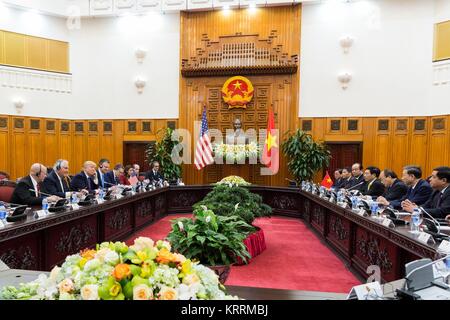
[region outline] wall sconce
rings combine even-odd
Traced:
[[[348,85],[352,78],[351,74],[350,74],[346,72],[338,75],[338,80],[341,84],[343,90],[345,90],[348,86]]]
[[[144,60],[147,54],[147,50],[142,48],[137,48],[135,52],[136,58],[139,64],[143,63]]]
[[[340,44],[343,49],[343,51],[345,54],[349,52],[350,47],[353,45],[354,39],[349,36],[347,36],[340,39]]]
[[[142,94],[144,87],[146,86],[147,80],[140,77],[137,77],[135,81],[135,85],[137,89],[139,94]]]
[[[15,107],[18,114],[21,114],[23,108],[25,104],[25,101],[21,98],[15,98],[13,101],[13,103]]]

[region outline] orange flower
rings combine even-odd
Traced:
[[[96,252],[96,250],[90,249],[86,249],[81,251],[80,255],[87,260],[89,260],[94,259]]]
[[[119,281],[131,275],[131,270],[128,264],[117,264],[112,273],[113,277],[118,281]]]
[[[163,264],[167,264],[170,262],[175,262],[177,261],[177,257],[168,250],[166,248],[162,248],[158,253],[156,259],[157,262]]]

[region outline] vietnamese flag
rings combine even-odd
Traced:
[[[326,187],[328,189],[329,189],[333,186],[333,182],[328,172],[329,171],[327,171],[325,176],[321,183],[321,186]]]
[[[266,165],[269,169],[273,175],[277,173],[279,169],[279,155],[278,136],[278,132],[275,128],[274,121],[274,115],[272,110],[270,108],[269,112],[267,129],[267,133],[264,146],[262,157],[262,163]]]

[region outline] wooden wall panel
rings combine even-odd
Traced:
[[[70,173],[75,174],[80,171],[84,161],[91,160],[97,163],[102,157],[110,160],[112,166],[123,161],[123,143],[128,140],[135,141],[134,137],[140,141],[155,141],[156,130],[166,127],[169,123],[178,128],[178,119],[143,119],[137,120],[137,128],[143,128],[143,122],[150,123],[151,131],[144,131],[140,130],[138,135],[127,135],[124,129],[125,120],[75,120],[53,119],[0,115],[0,171],[4,171],[10,174],[12,179],[26,176],[32,163],[39,162],[47,166],[52,167],[57,159],[65,159],[69,160]],[[77,132],[76,130],[80,123],[83,124],[82,132]],[[39,128],[36,122],[31,122],[39,119]]]
[[[445,116],[423,117],[382,117],[378,118],[372,117],[359,118],[361,125],[361,135],[357,131],[353,134],[344,127],[342,134],[338,132],[331,132],[331,121],[338,118],[298,118],[297,128],[302,128],[304,120],[312,120],[310,132],[315,139],[333,142],[348,142],[359,141],[363,143],[363,165],[366,167],[370,165],[378,166],[382,169],[387,168],[394,169],[400,176],[403,166],[410,164],[421,165],[425,175],[429,175],[434,167],[441,166],[450,166],[450,130],[449,125],[450,115]],[[388,129],[384,130],[380,125],[379,120],[389,120]],[[322,171],[314,177],[318,182],[323,176]],[[350,118],[340,118],[344,124]]]
[[[245,9],[231,10],[227,16],[221,11],[197,12],[182,12],[180,28],[181,36],[181,59],[189,59],[195,56],[198,48],[203,48],[205,37],[213,41],[218,41],[220,36],[250,35],[258,35],[260,39],[270,39],[276,45],[282,46],[282,51],[292,55],[300,55],[300,33],[301,5],[280,7],[258,8],[254,14]],[[267,86],[266,107],[272,107],[275,114],[275,126],[279,131],[281,138],[286,130],[295,130],[297,124],[299,80],[299,71],[295,74],[285,75],[247,76],[254,85],[256,97],[258,87]],[[210,90],[220,89],[229,77],[218,76],[214,77],[181,78],[180,85],[180,127],[191,131],[192,157],[195,151],[195,143],[197,139],[194,132],[194,121],[201,120],[202,107],[206,104],[210,114],[212,101]],[[214,100],[222,111],[216,113],[221,118],[216,120],[216,125],[225,135],[225,130],[232,127],[232,121],[237,117],[243,118],[243,129],[254,127],[266,127],[267,109],[264,115],[255,119],[256,113],[252,111],[232,110],[228,111],[224,106],[219,93],[219,99]],[[216,170],[222,170],[217,166],[200,171],[192,164],[183,166],[184,173],[183,178],[186,183],[192,184],[205,183],[210,180],[207,176],[214,177],[229,171],[210,172]],[[266,177],[258,176],[259,167],[254,166],[250,168],[251,176],[256,178],[254,182],[275,185],[285,185],[288,174],[284,157],[280,156],[280,169],[277,175]],[[207,118],[211,121],[210,129],[214,122],[213,118]]]
[[[433,61],[438,61],[448,59],[450,59],[450,20],[435,24],[434,37],[434,50]]]
[[[5,46],[4,50],[5,54],[4,64],[8,65],[19,66],[26,66],[25,59],[25,37],[19,34],[7,32],[5,35]]]
[[[65,42],[6,31],[0,30],[0,64],[8,65],[18,67],[24,67],[47,71],[53,71],[67,73],[69,72],[69,43]]]

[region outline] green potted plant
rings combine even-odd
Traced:
[[[294,177],[297,184],[303,181],[311,180],[316,172],[328,165],[331,157],[331,154],[326,145],[322,142],[317,142],[313,140],[312,136],[299,129],[294,134],[289,136],[282,144],[282,150],[289,159],[288,164],[288,169]]]
[[[202,206],[206,206],[219,216],[237,216],[239,217],[248,224],[252,224],[255,218],[260,217],[270,216],[272,212],[272,207],[262,203],[262,197],[249,191],[247,188],[234,185],[222,184],[217,184],[214,188],[204,199],[193,206],[194,210],[198,209]]]
[[[160,129],[156,134],[161,138],[154,144],[148,144],[146,151],[146,158],[148,163],[150,164],[154,161],[158,161],[161,168],[161,172],[167,181],[172,184],[176,184],[177,180],[181,177],[182,171],[181,165],[175,164],[172,160],[172,156],[171,158],[172,150],[180,143],[177,141],[173,141],[171,138],[174,129],[168,128]]]
[[[204,264],[209,266],[216,271],[220,268],[219,277],[222,276],[222,284],[228,273],[230,265],[236,262],[239,258],[247,262],[250,256],[243,241],[248,233],[254,230],[252,226],[244,222],[237,216],[223,216],[217,215],[211,210],[204,206],[194,210],[194,218],[181,218],[172,220],[172,229],[167,238],[175,251],[192,260],[197,260]]]

